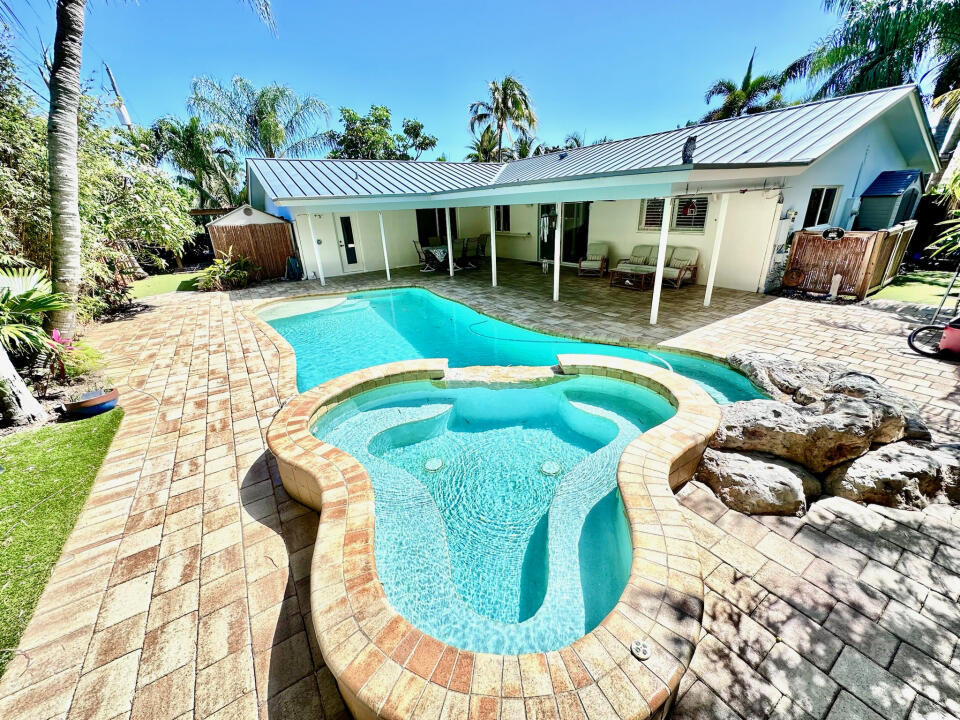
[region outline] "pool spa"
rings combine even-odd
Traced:
[[[629,527],[616,482],[616,465],[625,446],[641,433],[675,415],[668,400],[647,389],[621,380],[592,376],[559,376],[554,382],[440,387],[425,381],[390,385],[358,395],[321,417],[312,432],[320,439],[348,452],[369,471],[376,504],[375,554],[379,578],[392,605],[419,629],[451,645],[477,652],[517,654],[558,650],[595,628],[615,605],[628,581],[632,557]]]
[[[604,717],[664,717],[700,634],[703,594],[697,548],[671,489],[689,478],[720,419],[719,406],[700,383],[647,361],[607,355],[536,350],[540,364],[451,366],[469,361],[461,342],[445,344],[458,359],[404,359],[342,373],[328,380],[298,362],[298,381],[310,387],[285,404],[270,426],[267,439],[289,496],[321,512],[310,577],[312,627],[321,651],[354,718],[411,718],[446,707],[449,716],[497,715],[512,708],[524,716],[555,715],[565,702],[597,702]],[[496,347],[502,361],[520,350],[508,343]]]

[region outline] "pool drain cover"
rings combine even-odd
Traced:
[[[424,467],[429,472],[435,472],[439,470],[443,467],[443,460],[437,457],[433,457],[426,460]]]
[[[559,474],[562,469],[559,463],[551,460],[547,460],[542,463],[540,470],[543,474],[551,476]]]
[[[641,661],[647,660],[650,656],[650,650],[647,643],[636,639],[631,645],[631,652],[635,658]]]

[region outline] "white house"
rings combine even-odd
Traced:
[[[938,156],[916,87],[911,85],[842,97],[504,163],[476,163],[345,160],[248,159],[247,170],[250,204],[294,222],[307,277],[321,277],[415,265],[419,261],[415,242],[431,237],[452,238],[491,234],[492,281],[495,286],[497,257],[554,263],[554,299],[559,295],[559,264],[575,264],[584,256],[588,242],[603,241],[610,247],[611,264],[630,255],[631,248],[642,243],[660,246],[652,318],[655,322],[665,247],[681,246],[699,249],[697,282],[708,285],[706,304],[713,286],[762,292],[774,256],[791,230],[818,225],[853,228],[863,191],[884,171],[918,170],[928,174],[940,168]],[[561,208],[563,224],[557,229],[557,208]]]

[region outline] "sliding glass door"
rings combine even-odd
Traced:
[[[577,202],[563,204],[563,219],[561,245],[561,263],[575,264],[585,256],[588,241],[589,211],[590,202]],[[554,245],[557,222],[557,210],[555,204],[544,204],[540,206],[538,233],[539,237],[539,259],[552,261],[554,257]]]

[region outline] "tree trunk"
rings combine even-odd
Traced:
[[[37,400],[32,395],[10,360],[6,350],[0,345],[0,418],[6,424],[23,425],[46,420],[48,416],[46,412]]]
[[[81,227],[78,200],[78,113],[81,94],[80,78],[85,0],[57,0],[56,11],[57,26],[54,44],[54,54],[50,80],[50,110],[48,120],[48,154],[52,231],[52,275],[53,289],[67,296],[70,304],[67,309],[54,311],[49,320],[50,327],[57,329],[67,337],[74,337],[76,312],[81,276]]]

